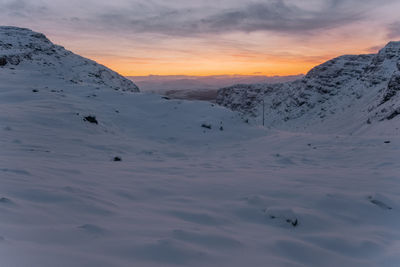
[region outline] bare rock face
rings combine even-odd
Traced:
[[[7,64],[7,60],[6,57],[1,57],[0,60],[0,66],[5,66]]]
[[[382,104],[389,101],[395,97],[400,91],[400,74],[396,74],[392,76],[388,84],[387,89],[386,89],[383,97]]]
[[[266,125],[277,126],[289,121],[297,121],[302,117],[311,123],[331,119],[337,120],[352,117],[360,124],[391,119],[395,118],[400,111],[400,42],[391,42],[377,54],[359,55],[345,55],[328,61],[310,70],[304,78],[292,82],[276,84],[242,84],[220,89],[217,98],[217,103],[226,107],[256,118],[262,116],[262,102],[265,106]]]
[[[117,90],[133,92],[139,92],[139,88],[131,81],[104,66],[75,54],[67,50],[60,46],[54,44],[43,34],[34,32],[28,29],[13,27],[6,27],[2,26],[0,29],[0,68],[12,68],[18,70],[39,70],[47,73],[52,73],[71,83],[80,84],[90,84],[96,86],[102,86]]]

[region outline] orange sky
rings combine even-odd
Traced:
[[[135,40],[125,40],[121,42],[99,38],[97,42],[103,44],[98,46],[92,46],[93,41],[86,43],[82,39],[72,42],[63,38],[53,38],[60,43],[69,44],[65,47],[84,56],[92,59],[126,76],[163,75],[195,75],[199,76],[232,74],[253,75],[292,75],[306,73],[313,67],[337,56],[348,54],[377,53],[379,47],[383,46],[388,40],[384,33],[374,35],[369,38],[371,29],[365,28],[350,38],[347,33],[350,29],[341,29],[326,36],[317,36],[307,40],[301,40],[287,36],[276,36],[272,37],[264,33],[245,34],[241,33],[209,39],[192,39],[188,40],[176,39],[165,40],[155,45],[144,45]],[[234,40],[247,40],[238,42]],[[364,27],[362,24],[357,27]],[[331,39],[335,40],[334,44]]]
[[[400,20],[398,16],[400,1],[394,0],[348,0],[344,1],[332,0],[254,0],[250,1],[232,0],[205,0],[201,1],[179,0],[154,0],[150,1],[138,0],[116,0],[112,1],[98,0],[58,0],[22,1],[6,0],[0,3],[0,24],[24,27],[46,34],[50,40],[76,53],[94,60],[126,76],[163,75],[222,75],[226,74],[261,75],[289,75],[305,73],[314,66],[334,57],[347,54],[375,53],[390,40],[400,39]]]

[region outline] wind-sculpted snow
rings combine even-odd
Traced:
[[[37,70],[49,76],[53,76],[72,84],[89,85],[99,87],[105,87],[116,90],[135,92],[139,91],[138,87],[131,81],[121,76],[115,72],[93,61],[74,54],[60,46],[52,44],[43,34],[34,32],[28,29],[12,27],[3,27],[0,27],[0,70],[5,69],[27,70],[32,71]]]
[[[72,75],[69,67],[57,74],[52,67],[22,60],[18,65],[4,65],[0,70],[0,266],[13,267],[132,267],[191,266],[195,267],[288,266],[321,266],[390,267],[399,265],[400,231],[399,130],[391,128],[395,119],[382,121],[382,128],[393,129],[391,134],[374,133],[351,135],[339,134],[340,128],[331,134],[305,133],[299,130],[281,131],[255,126],[244,121],[239,114],[223,107],[205,102],[174,100],[152,94],[115,91],[104,85],[100,87],[89,82],[73,83],[59,78]]]
[[[262,105],[263,99],[265,104],[265,121],[268,126],[285,127],[289,125],[297,127],[306,127],[324,124],[331,124],[342,119],[349,123],[351,131],[365,127],[369,124],[375,124],[381,121],[394,119],[400,111],[400,87],[399,83],[400,71],[400,42],[391,42],[376,55],[348,55],[339,57],[326,62],[314,68],[303,78],[293,82],[277,84],[266,84],[238,85],[222,89],[218,91],[217,103],[251,116],[256,117],[259,121],[262,116]],[[353,121],[349,121],[350,116]]]

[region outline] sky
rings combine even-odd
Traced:
[[[314,66],[334,57],[345,54],[375,53],[390,40],[400,40],[400,19],[397,14],[400,9],[400,1],[396,0],[204,0],[70,0],[0,0],[0,24],[23,27],[44,33],[52,41],[76,53],[94,60],[109,67],[126,76],[152,75],[218,75],[231,74],[254,75],[289,75],[305,73]]]

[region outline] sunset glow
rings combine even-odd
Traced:
[[[300,1],[254,1],[246,3],[232,0],[206,1],[202,4],[190,1],[171,1],[166,4],[161,1],[154,1],[146,4],[141,1],[128,1],[122,0],[111,3],[104,1],[85,1],[85,5],[77,1],[44,1],[26,2],[9,0],[1,2],[0,23],[32,28],[33,30],[45,33],[53,42],[64,45],[67,49],[105,65],[124,75],[201,75],[239,74],[248,75],[288,75],[305,73],[313,67],[331,58],[344,54],[374,53],[389,41],[400,37],[400,32],[395,11],[400,9],[400,2],[384,0],[384,4],[373,1],[307,1],[307,5]]]

